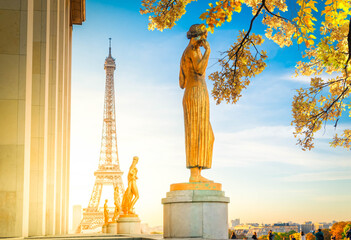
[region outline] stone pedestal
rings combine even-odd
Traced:
[[[164,234],[164,238],[192,238],[215,239],[228,239],[228,208],[229,198],[225,196],[223,191],[221,191],[221,185],[217,183],[184,183],[180,184],[175,184],[171,185],[171,191],[167,193],[167,197],[161,200],[164,207],[164,221],[163,226]],[[215,190],[196,190],[198,189],[217,189]],[[178,190],[185,188],[181,186],[184,185],[186,190]]]
[[[107,233],[107,225],[103,225],[102,228],[102,233]]]
[[[117,223],[111,223],[113,222],[109,223],[108,222],[107,229],[106,233],[113,234],[117,234]]]
[[[118,219],[117,224],[118,222],[118,226],[117,228],[118,234],[141,234],[141,227],[140,222],[141,222],[138,216],[139,215],[121,215]]]

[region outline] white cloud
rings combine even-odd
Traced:
[[[262,126],[232,133],[225,133],[221,132],[216,134],[215,149],[214,153],[222,165],[226,166],[253,166],[258,163],[267,162],[273,162],[301,166],[324,168],[340,166],[345,167],[351,167],[351,162],[344,156],[348,153],[331,155],[319,150],[315,151],[303,151],[297,146],[295,146],[296,140],[293,136],[293,128],[284,126]],[[327,145],[324,150],[328,151],[330,147]]]
[[[300,76],[295,76],[295,74],[294,70],[290,70],[291,74],[283,74],[281,77],[282,80],[287,80],[295,82],[303,83],[308,84],[310,83],[311,78],[317,77],[321,77],[321,78],[326,80],[329,79],[334,78],[338,76],[340,76],[340,74],[334,73],[333,74],[323,73],[320,75],[315,76],[313,75],[309,76],[305,76],[299,75]],[[289,71],[288,69],[287,71]]]
[[[330,181],[347,180],[351,180],[351,170],[347,170],[349,171],[337,171],[319,172],[315,172],[298,174],[285,177],[284,180],[290,182],[305,182],[326,181]]]

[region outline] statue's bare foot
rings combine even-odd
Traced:
[[[203,177],[203,176],[200,175],[195,177],[193,176],[191,176],[189,180],[189,182],[213,182],[213,181]]]
[[[190,169],[191,171],[189,182],[214,182],[212,181],[207,179],[202,176],[201,175],[201,168],[195,167]]]
[[[200,182],[213,182],[213,181],[203,177],[203,176],[200,175],[199,178],[200,178]]]

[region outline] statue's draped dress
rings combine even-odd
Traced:
[[[132,181],[136,181],[137,177],[137,174],[138,170],[135,166],[134,168],[130,169],[128,175],[128,186],[123,196],[122,203],[122,209],[125,213],[126,212],[128,211],[130,206],[132,202],[133,195],[132,190],[130,185]]]
[[[209,105],[209,96],[205,80],[205,73],[201,74],[196,72],[193,63],[189,57],[187,57],[186,51],[191,51],[193,50],[186,49],[183,54],[181,62],[180,82],[180,86],[185,89],[183,100],[184,119],[185,131],[185,137],[187,168],[198,167],[204,169],[211,168],[214,136],[210,122]],[[187,63],[187,67],[182,65]]]

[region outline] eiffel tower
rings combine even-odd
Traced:
[[[118,156],[116,131],[115,110],[114,76],[114,72],[116,67],[115,60],[111,54],[111,38],[109,38],[109,54],[105,61],[104,68],[106,72],[105,94],[104,103],[103,126],[101,147],[98,170],[94,172],[95,182],[90,200],[87,208],[84,209],[83,214],[83,218],[76,232],[78,233],[87,230],[92,230],[101,227],[104,223],[103,208],[99,208],[99,206],[102,190],[104,185],[113,185],[114,190],[114,200],[120,203],[124,192],[124,188],[121,176],[123,173],[120,169]],[[112,218],[114,212],[114,208],[110,208],[109,211],[110,218]]]

